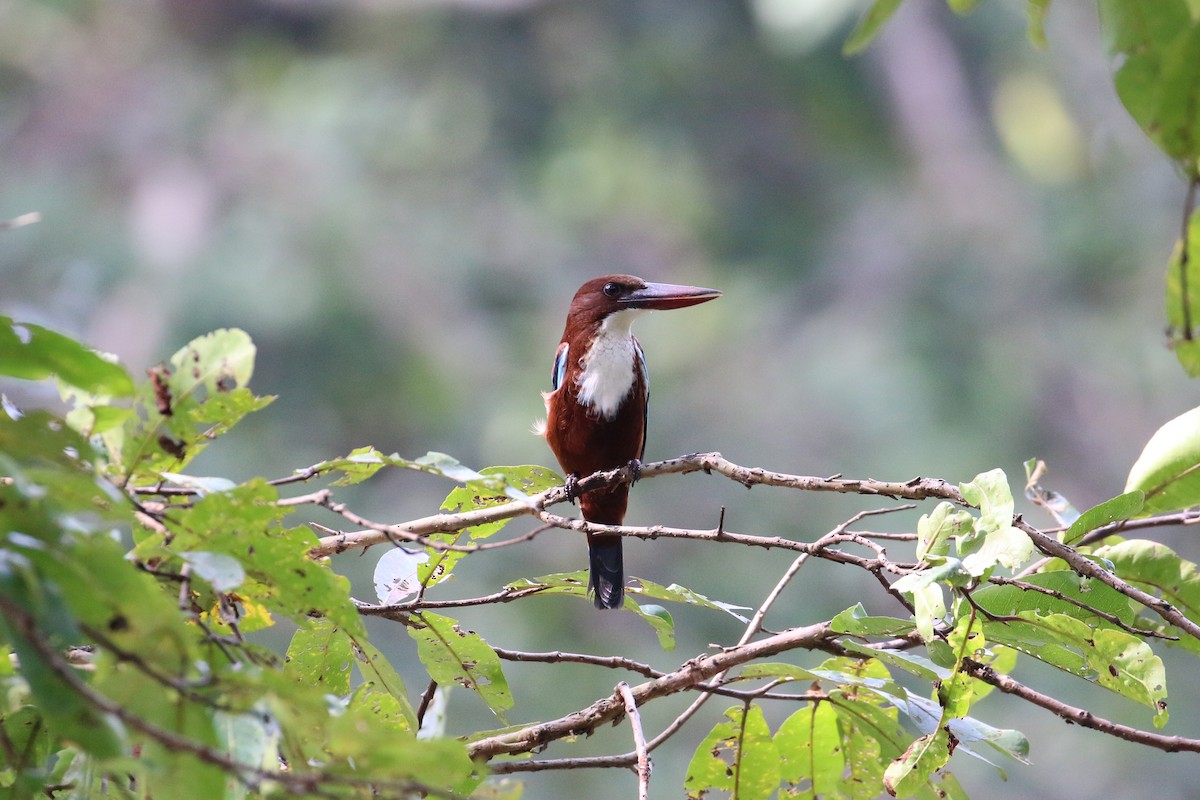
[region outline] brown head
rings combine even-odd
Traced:
[[[586,281],[575,294],[568,315],[568,328],[587,329],[593,328],[611,314],[624,310],[664,310],[681,308],[709,301],[720,296],[720,291],[701,287],[648,282],[636,276],[621,274],[612,274]]]

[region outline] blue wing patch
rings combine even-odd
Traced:
[[[562,342],[557,349],[552,372],[552,390],[557,390],[564,380],[568,361],[569,346],[567,342]]]
[[[649,377],[647,364],[644,352],[636,338],[633,341],[636,355],[637,367],[639,371],[644,391],[644,407],[642,438],[642,446],[638,456],[639,461],[643,459],[645,449],[648,424],[649,396]]]

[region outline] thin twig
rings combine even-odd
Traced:
[[[636,700],[628,684],[623,681],[618,683],[616,688],[624,703],[626,716],[629,720],[633,735],[635,752],[637,755],[636,770],[638,778],[638,800],[648,800],[651,766]]]
[[[1131,727],[1099,717],[1087,710],[1071,706],[1022,684],[1009,676],[999,673],[990,666],[966,657],[962,662],[964,672],[997,688],[1002,692],[1015,696],[1050,711],[1068,722],[1106,733],[1124,740],[1153,747],[1168,752],[1200,752],[1200,740],[1177,736],[1167,736]]]
[[[1150,594],[1128,583],[1068,546],[1032,527],[1017,518],[1013,524],[1027,534],[1038,549],[1050,556],[1062,559],[1078,574],[1096,579],[1141,604],[1193,637],[1200,640],[1200,626],[1188,618],[1168,601]]]
[[[651,700],[677,693],[744,663],[794,649],[821,649],[836,647],[835,636],[827,623],[818,623],[798,628],[792,628],[764,639],[714,654],[701,656],[686,662],[677,669],[658,678],[634,686],[631,690],[639,707]],[[468,744],[468,753],[474,759],[489,760],[497,755],[527,752],[554,740],[589,732],[617,718],[623,711],[622,700],[613,694],[596,701],[586,708],[552,721],[535,724],[481,739]]]
[[[1068,596],[1057,590],[1020,580],[1005,578],[1001,576],[991,575],[988,582],[999,585],[1010,585],[1025,591],[1031,591],[1049,596],[1075,606],[1104,619],[1130,633],[1138,636],[1159,638],[1178,641],[1178,637],[1152,630],[1138,628],[1124,623],[1117,615],[1106,612],[1089,605],[1075,598]]]

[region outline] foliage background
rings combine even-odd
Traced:
[[[1082,508],[1118,493],[1140,446],[1161,423],[1196,403],[1173,356],[1162,347],[1162,267],[1178,230],[1183,184],[1115,99],[1092,7],[1066,2],[1051,7],[1045,51],[1027,44],[1023,3],[991,2],[958,19],[937,3],[907,2],[863,57],[844,59],[839,48],[861,4],[839,0],[396,1],[168,0],[158,3],[11,0],[0,6],[0,219],[40,210],[43,223],[0,235],[0,312],[63,331],[120,356],[135,372],[160,360],[193,336],[224,325],[246,328],[259,347],[255,391],[281,397],[192,469],[236,477],[276,475],[368,443],[411,456],[440,449],[471,465],[553,462],[543,443],[530,435],[568,298],[582,279],[613,270],[724,289],[720,303],[638,323],[655,382],[648,458],[716,448],[735,460],[789,471],[900,479],[919,474],[962,480],[997,465],[1016,477],[1028,456],[1048,460],[1052,484]],[[962,762],[954,767],[974,797],[1132,795],[1152,773],[1162,797],[1185,796],[1189,757],[1137,750],[1138,770],[1124,768],[1130,747],[991,697],[989,721],[1030,735],[1035,766],[1010,768],[1008,785]],[[640,622],[544,600],[480,613],[493,645],[629,655],[665,668],[736,629],[707,615],[682,616],[680,649],[664,655]],[[839,497],[792,500],[696,477],[650,483],[635,493],[629,521],[712,527],[723,504],[731,529],[814,538],[869,502]],[[627,544],[632,573],[748,605],[761,600],[764,562],[662,541]],[[504,551],[461,576],[458,591],[488,591],[516,577],[581,567],[583,543],[557,537],[533,551]],[[397,520],[432,512],[448,487],[407,474],[348,491],[363,514]],[[546,667],[505,667],[531,717],[556,715],[611,689],[611,675],[579,671],[580,684],[539,691]],[[844,582],[828,564],[805,575],[786,625],[823,619],[877,590]],[[530,777],[526,797],[597,796],[612,774]],[[656,787],[678,786],[687,753],[656,752]],[[406,636],[373,627],[373,639],[400,663],[415,663]],[[45,385],[5,384],[4,391],[21,406],[54,403]],[[370,598],[370,558],[336,564]],[[1096,712],[1145,724],[1138,709],[1099,697]],[[488,712],[464,693],[451,712],[475,720]],[[1162,539],[1190,560],[1200,557],[1188,533]],[[1167,732],[1196,736],[1200,724],[1176,713]],[[1172,706],[1194,708],[1185,680],[1173,680]],[[595,751],[629,746],[602,734]]]

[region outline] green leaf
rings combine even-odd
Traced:
[[[1171,158],[1184,164],[1189,175],[1194,175],[1200,152],[1200,120],[1194,112],[1200,105],[1200,60],[1194,57],[1200,46],[1200,25],[1192,16],[1187,0],[1158,0],[1150,4],[1143,0],[1100,0],[1102,23],[1110,55],[1123,59],[1113,79],[1118,95],[1130,114],[1151,140]]]
[[[256,397],[245,387],[253,372],[255,349],[247,334],[237,329],[222,329],[195,339],[172,356],[169,365],[152,369],[150,383],[140,388],[136,402],[137,414],[131,416],[122,431],[105,437],[105,442],[114,461],[122,467],[124,478],[138,482],[158,481],[162,471],[178,472],[215,439],[225,433],[248,414],[261,409],[273,401],[274,397]]]
[[[1110,565],[1112,570],[1123,579],[1157,595],[1174,606],[1191,620],[1200,622],[1200,571],[1194,562],[1183,559],[1170,548],[1160,543],[1147,540],[1127,540],[1095,550],[1094,557]],[[1194,652],[1200,652],[1200,642],[1189,635],[1180,636],[1180,645]],[[1172,626],[1165,626],[1168,632],[1181,633]]]
[[[940,727],[935,731],[919,738],[912,743],[902,756],[892,762],[884,772],[884,786],[891,795],[899,797],[908,797],[914,795],[919,788],[928,783],[934,772],[944,766],[950,758],[951,746],[948,730],[944,727]]]
[[[972,717],[947,719],[940,704],[931,699],[912,694],[892,684],[878,689],[870,689],[888,700],[911,721],[918,730],[927,735],[933,734],[937,729],[947,727],[957,741],[957,750],[970,754],[988,763],[992,763],[979,752],[981,745],[985,745],[991,750],[1024,763],[1028,763],[1025,757],[1028,752],[1028,740],[1018,731],[996,728]]]
[[[353,661],[350,638],[345,632],[326,619],[316,619],[295,632],[287,651],[285,670],[307,684],[321,687],[331,694],[343,697],[350,694],[350,672]]]
[[[402,700],[373,683],[366,683],[356,688],[350,699],[350,707],[373,716],[383,725],[392,729],[394,735],[414,735],[416,727],[410,717],[412,710],[406,699]]]
[[[316,612],[356,637],[364,637],[363,621],[350,598],[350,584],[346,578],[333,572],[327,563],[315,563],[306,553],[317,544],[315,534],[306,526],[285,530],[279,523],[292,509],[277,505],[278,491],[259,479],[228,491],[208,495],[168,516],[165,523],[171,535],[169,547],[162,537],[147,538],[134,551],[141,559],[177,557],[180,552],[203,551],[232,557],[240,563],[247,576],[245,582],[239,585],[238,596],[243,603],[258,603],[303,624]]]
[[[673,618],[667,609],[656,604],[642,604],[627,596],[625,601],[624,610],[635,614],[653,628],[664,651],[672,651],[675,646],[675,630]]]
[[[1200,406],[1170,420],[1155,432],[1130,470],[1125,489],[1127,493],[1137,491],[1143,492],[1145,499],[1138,516],[1148,516],[1187,508],[1200,503]]]
[[[861,636],[895,636],[904,635],[914,630],[914,621],[888,617],[878,617],[868,616],[862,604],[858,603],[835,616],[831,621],[831,627],[835,632]]]
[[[910,592],[913,603],[916,628],[923,641],[929,642],[934,639],[935,629],[944,619],[946,615],[946,607],[942,587],[934,582],[915,588]]]
[[[170,361],[174,369],[170,377],[171,387],[176,397],[194,392],[202,387],[212,394],[229,391],[236,387],[248,385],[253,372],[256,349],[248,335],[240,329],[220,329],[194,339],[174,354]]]
[[[842,52],[844,56],[851,56],[862,52],[873,41],[889,18],[894,14],[901,4],[901,0],[874,0],[871,6],[864,14],[843,45]]]
[[[932,683],[948,678],[951,674],[949,669],[939,666],[923,656],[910,652],[879,650],[865,646],[853,641],[847,641],[842,644],[850,651],[866,657],[871,657],[887,665],[894,666]]]
[[[1088,533],[1111,523],[1130,519],[1137,515],[1144,505],[1145,496],[1143,492],[1135,490],[1110,499],[1101,503],[1085,512],[1071,525],[1062,538],[1065,543],[1072,544]]]
[[[1045,48],[1047,43],[1045,32],[1045,24],[1051,0],[1027,0],[1027,36],[1031,44],[1038,48]]]
[[[95,395],[124,397],[134,393],[133,383],[125,369],[72,339],[54,331],[29,323],[15,323],[10,317],[0,317],[0,374],[28,380],[42,380],[55,375],[65,383]]]
[[[947,0],[947,4],[954,13],[961,15],[968,13],[974,9],[980,0]]]
[[[971,575],[982,576],[997,564],[1015,570],[1028,561],[1034,550],[1032,541],[1022,532],[1012,526],[1015,505],[1004,472],[998,468],[979,475],[971,482],[959,486],[965,500],[980,509],[980,517],[973,536],[959,539],[959,552],[963,559],[963,565]],[[964,551],[964,543],[970,544]]]
[[[642,578],[635,578],[637,585],[630,588],[628,593],[635,595],[639,598],[653,599],[676,602],[697,607],[720,611],[728,614],[743,623],[748,622],[748,618],[736,612],[748,610],[748,608],[718,601],[714,601],[700,594],[678,584],[672,584],[666,587]]]
[[[50,648],[65,648],[72,640],[56,635],[52,641],[48,638],[54,627],[70,632],[73,617],[51,586],[45,585],[36,574],[32,566],[19,555],[8,551],[0,551],[0,597],[6,605],[20,608],[23,613],[39,621],[46,620],[46,629],[27,633],[7,614],[0,614],[0,635],[10,645],[20,664],[20,671],[41,714],[52,727],[56,737],[72,741],[84,751],[102,759],[117,757],[125,748],[125,742],[116,721],[94,708],[62,675],[63,664],[52,660],[45,651]]]
[[[951,538],[969,537],[974,531],[974,519],[966,510],[956,508],[953,504],[943,501],[930,514],[924,515],[919,519],[917,529],[918,541],[916,555],[917,561],[926,562],[948,555]]]
[[[1159,726],[1165,720],[1167,691],[1163,663],[1143,640],[1121,629],[1096,627],[1066,614],[1039,614],[1035,612],[1019,612],[1019,619],[984,623],[988,640],[1003,644],[1071,674],[1093,682],[1154,710]]]
[[[699,745],[689,764],[684,786],[689,798],[701,798],[710,790],[729,792],[740,800],[766,800],[779,788],[781,772],[780,754],[760,708],[756,703],[747,707],[735,706],[725,712],[726,721],[717,724]]]
[[[828,702],[818,702],[801,708],[785,720],[775,735],[775,743],[781,759],[780,776],[784,785],[779,796],[813,799],[837,794],[845,766],[845,757],[842,739],[838,729],[838,716],[835,706]]]
[[[590,602],[586,589],[588,576],[586,569],[569,573],[559,573],[527,579],[521,579],[504,587],[511,590],[539,589],[544,594],[565,594]],[[666,651],[672,650],[675,645],[673,616],[664,608],[656,604],[643,604],[634,599],[632,592],[627,595],[622,611],[635,615],[651,626],[658,637],[660,646]],[[666,595],[665,599],[677,599],[682,602],[690,602],[686,599],[688,590],[676,593],[662,587],[657,587]]]
[[[451,490],[441,506],[442,510],[454,513],[476,510],[502,505],[514,499],[527,499],[529,494],[533,494],[561,483],[561,479],[551,471],[536,465],[502,466],[489,467],[477,472],[464,469],[455,461],[456,467],[444,474],[457,480],[467,478],[468,482]],[[444,581],[467,553],[430,546],[425,548],[429,559],[418,566],[418,581],[426,587]],[[488,538],[502,529],[510,520],[502,519],[456,531],[434,534],[427,537],[431,542],[457,545],[477,542]],[[438,470],[448,466],[447,457],[442,454],[429,454],[418,461],[423,468],[432,462],[439,464]]]
[[[902,754],[909,740],[909,735],[898,722],[898,710],[882,697],[872,692],[835,689],[829,693],[829,701],[837,710],[837,724],[842,741],[846,770],[840,788],[842,794],[855,800],[875,800],[879,794],[885,765]]]
[[[1094,626],[1115,627],[1113,623],[1099,615],[1095,611],[1114,616],[1126,624],[1133,625],[1136,616],[1135,606],[1129,598],[1105,584],[1080,576],[1071,570],[1055,570],[1027,576],[1022,579],[1023,583],[1044,588],[1053,594],[1023,589],[1017,586],[989,584],[972,592],[972,599],[989,614],[1002,617],[1016,615],[1021,612],[1031,611],[1041,614],[1066,614]],[[1084,604],[1082,608],[1075,603],[1069,602],[1068,598]]]
[[[268,722],[268,718],[261,708],[254,713],[229,713],[218,709],[213,716],[213,725],[221,751],[237,763],[252,769],[266,768],[271,762],[278,763],[278,752],[277,748],[278,734]],[[225,800],[241,800],[249,796],[247,787],[238,781],[231,780],[226,783],[224,796]]]
[[[408,730],[415,733],[418,726],[415,712],[408,698],[404,682],[389,661],[366,639],[354,640],[353,652],[359,672],[366,686],[372,687],[371,691],[387,693],[395,699],[396,709],[403,717]]]
[[[444,685],[461,685],[476,692],[498,716],[513,705],[513,699],[496,653],[477,633],[462,628],[455,620],[428,612],[420,612],[412,615],[417,625],[408,628],[409,635],[418,643],[418,656],[434,681]]]

